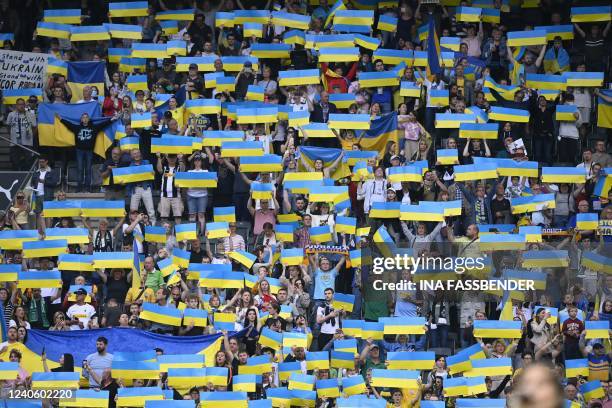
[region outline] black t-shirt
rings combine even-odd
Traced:
[[[201,248],[199,252],[191,251],[189,263],[202,263],[202,261],[205,255],[204,251]]]
[[[118,280],[116,280],[113,278],[109,277],[106,284],[107,288],[107,294],[106,299],[110,299],[112,298],[116,299],[118,303],[123,303],[130,286],[127,281],[125,277]]]
[[[497,212],[510,211],[511,206],[509,200],[505,198],[501,200],[494,198],[491,202],[491,211],[494,219],[498,218],[496,215]]]

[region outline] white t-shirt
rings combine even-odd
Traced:
[[[138,253],[143,253],[143,245],[139,240],[135,239],[134,238],[134,242],[137,247]],[[125,236],[126,232],[126,231],[130,224],[124,223],[122,227],[122,231]],[[134,229],[143,234],[143,232],[140,227],[140,224],[137,224]]]
[[[335,334],[336,330],[340,328],[340,319],[338,315],[336,317],[328,320],[322,323],[321,327],[320,332],[326,334]],[[325,307],[318,307],[317,312],[317,316],[324,317],[326,316],[325,311]],[[335,310],[330,307],[329,310]]]
[[[205,188],[188,188],[187,191],[188,196],[196,198],[205,197],[207,197],[208,193],[207,189]],[[193,172],[197,173],[204,172],[208,172],[208,170],[202,169],[194,169],[187,171],[189,172]]]
[[[39,195],[44,195],[44,183],[38,182],[37,185],[36,189],[36,193]],[[44,179],[46,175],[49,170],[41,170],[40,173],[40,179]]]
[[[87,329],[88,324],[92,316],[96,314],[94,307],[89,304],[77,305],[79,304],[74,304],[65,312],[70,320],[78,319],[79,321],[83,323],[85,329]],[[72,330],[80,330],[79,325],[71,325],[70,328]]]

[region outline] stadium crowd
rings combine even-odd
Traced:
[[[70,72],[50,71],[40,95],[32,93],[2,106],[14,170],[33,170],[30,184],[18,192],[0,220],[2,330],[1,363],[20,363],[14,380],[2,374],[0,393],[37,388],[37,372],[79,372],[80,388],[108,392],[108,406],[145,406],[147,387],[165,391],[165,399],[194,400],[197,407],[219,406],[224,401],[252,406],[521,407],[612,407],[611,355],[612,283],[612,156],[609,152],[612,109],[609,2],[548,0],[532,1],[441,1],[291,0],[149,1],[145,12],[124,16],[102,1],[1,2],[0,33],[12,34],[3,49],[50,54],[48,67],[89,61],[104,62],[103,80],[71,86]],[[121,370],[114,353],[137,365],[165,354],[163,349],[144,350],[94,335],[85,361],[74,361],[72,345],[56,332],[91,331],[106,328],[129,329],[176,337],[217,338],[198,367],[219,368],[218,373],[173,379],[171,368],[145,378]],[[434,290],[423,288],[376,291],[373,282],[506,278],[534,279],[537,290],[496,292]],[[372,258],[399,253],[440,259],[451,257],[486,258],[486,268],[460,274],[440,268],[372,272]],[[82,27],[108,27],[110,40],[76,41],[44,33],[48,10],[76,9]],[[47,341],[64,342],[62,357],[51,363],[43,348],[25,363],[22,359],[33,334],[49,330]],[[155,51],[182,40],[180,52],[134,61],[134,43],[152,44]],[[112,25],[138,27],[138,40],[114,35]],[[49,143],[48,132],[74,136],[70,147]],[[577,18],[580,6],[591,6],[604,16]],[[545,40],[531,42],[534,27],[544,27]],[[136,402],[122,402],[122,390],[133,388]],[[69,405],[48,398],[43,406],[86,406],[86,402]],[[116,49],[125,49],[129,58],[112,59]],[[109,141],[99,153],[99,138]]]

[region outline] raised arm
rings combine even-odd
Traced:
[[[542,64],[546,51],[546,46],[544,45],[542,45],[540,52],[535,62],[535,66],[539,68]]]

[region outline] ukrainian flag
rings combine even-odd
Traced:
[[[410,371],[406,371],[406,369],[393,369],[389,368],[387,369],[373,369],[370,384],[375,387],[385,387],[383,388],[395,387],[405,389],[407,388],[414,389],[419,387],[418,379],[420,379],[420,372],[415,370]],[[426,369],[430,369],[434,366],[432,362]]]
[[[336,221],[334,227],[335,232],[338,233],[355,234],[356,230],[356,224],[357,220],[353,217],[337,216]]]
[[[431,105],[443,106],[447,106],[449,103],[449,91],[447,90],[443,90],[431,89],[429,92],[429,98]]]
[[[571,23],[596,22],[606,22],[612,20],[612,6],[598,6],[594,7],[571,7]]]
[[[458,149],[438,149],[436,153],[436,161],[442,165],[453,165],[459,163],[458,156]]]
[[[83,200],[81,203],[81,216],[90,218],[103,217],[121,217],[125,216],[125,202],[123,201],[88,200]],[[119,182],[115,179],[117,183]]]
[[[504,375],[512,375],[512,364],[511,359],[507,357],[497,358],[481,359],[472,361],[472,369],[463,373],[464,377],[478,377]]]
[[[289,380],[288,389],[291,390],[303,390],[310,391],[314,388],[316,376],[312,375],[308,375],[299,373],[293,373],[289,376]]]
[[[369,130],[370,128],[370,116],[367,114],[330,114],[329,117],[328,124],[330,128],[338,129]]]
[[[240,163],[240,171],[245,172],[281,172],[283,167],[282,162],[282,157],[272,154],[264,154],[263,156],[255,157],[247,157],[241,158]]]
[[[556,205],[555,200],[554,194],[543,194],[513,198],[511,200],[512,213],[514,214],[527,212],[540,211],[545,208],[554,209]]]
[[[118,389],[116,401],[118,407],[144,407],[145,401],[162,400],[164,399],[163,391],[158,387],[121,387]]]
[[[511,47],[529,46],[536,45],[546,45],[547,43],[545,30],[534,30],[530,31],[516,31],[507,33],[507,45]]]
[[[446,406],[444,401],[433,401],[421,400],[420,403],[419,407],[422,408],[445,408],[445,406]]]
[[[67,76],[68,64],[64,61],[60,59],[49,57],[47,65],[47,75],[55,73],[65,76]],[[114,50],[109,48],[108,50],[109,54],[108,59],[109,57],[109,62],[118,62],[118,60],[114,61],[111,60],[111,50]],[[39,95],[35,95],[39,101],[42,101],[42,92],[39,98]],[[4,97],[6,97],[6,89],[5,92]],[[34,88],[33,91],[37,91]]]
[[[370,218],[399,218],[400,214],[400,202],[373,202],[369,214]]]
[[[400,85],[400,96],[406,97],[410,97],[419,98],[421,95],[421,88],[420,84],[414,83],[415,82],[402,81]]]
[[[279,363],[278,366],[279,379],[282,381],[288,381],[290,376],[293,374],[301,374],[301,364],[298,360],[293,362],[289,362]]]
[[[519,226],[519,234],[524,235],[528,243],[542,243],[542,228],[539,226]]]
[[[296,44],[305,45],[305,35],[303,31],[297,30],[291,30],[284,33],[283,34],[283,42],[286,44],[292,44],[290,45]]]
[[[589,374],[588,359],[571,359],[565,361],[565,373],[567,378],[574,378],[579,376],[588,377]]]
[[[39,235],[37,230],[5,230],[0,232],[0,248],[4,250],[22,250],[25,242],[31,241],[35,241],[39,240]]]
[[[506,399],[485,399],[461,398],[457,398],[456,401],[456,408],[474,408],[478,407],[485,408],[502,408],[506,407]],[[471,379],[466,379],[466,387],[468,388],[467,392],[469,395],[473,395],[469,389],[469,380]]]
[[[583,252],[581,261],[581,265],[592,270],[608,274],[612,274],[612,259],[604,255],[601,255],[595,252],[589,251],[587,252]]]
[[[71,399],[60,400],[60,407],[77,407],[108,408],[109,392],[110,391],[87,389],[75,389]]]
[[[355,34],[354,38],[354,42],[356,46],[357,45],[366,49],[373,50],[373,51],[377,50],[380,45],[380,39],[376,38],[373,38],[365,35],[359,34]]]
[[[299,265],[303,264],[304,258],[303,248],[294,248],[290,249],[281,249],[281,263],[286,266]]]
[[[182,314],[180,310],[175,308],[158,306],[160,305],[145,302],[142,306],[142,310],[139,316],[141,319],[171,326],[180,327],[182,320]]]
[[[310,121],[310,112],[306,110],[302,111],[290,112],[288,114],[288,126],[295,128],[308,125]]]
[[[274,189],[274,185],[271,183],[253,182],[251,185],[251,196],[255,199],[262,199],[271,200],[273,195]]]
[[[526,237],[520,234],[487,234],[480,237],[479,248],[484,251],[509,250],[524,250],[527,242]]]
[[[519,176],[520,177],[538,177],[539,170],[538,169],[538,162],[526,161],[518,161],[511,159],[495,159],[497,166],[497,171],[500,176],[505,177]]]
[[[113,38],[141,40],[142,38],[142,27],[138,25],[118,24],[104,24],[110,33],[112,39]]]
[[[565,90],[567,86],[565,79],[562,75],[542,74],[536,74],[526,73],[526,86],[532,88],[536,89],[551,90]]]
[[[483,22],[495,24],[499,24],[501,19],[500,10],[492,8],[483,8],[481,12],[481,17]]]
[[[175,183],[177,187],[188,188],[217,188],[217,172],[177,172],[175,175]]]
[[[109,32],[106,26],[102,25],[100,26],[72,26],[70,29],[70,42],[91,41],[110,40]]]
[[[225,56],[221,58],[223,66],[225,72],[238,72],[242,70],[244,63],[248,61],[252,63],[252,68],[256,71],[259,67],[259,63],[257,58],[249,56]]]
[[[578,109],[576,105],[556,105],[555,120],[559,121],[563,121],[576,122],[577,118],[574,115],[578,114]]]
[[[168,56],[167,51],[167,44],[139,43],[132,43],[132,51],[131,56],[138,58],[165,58]]]
[[[183,10],[171,10],[158,12],[155,16],[155,19],[158,21],[172,20],[183,21],[194,21],[194,9],[185,9]]]
[[[542,172],[541,181],[547,183],[584,183],[586,179],[585,170],[581,168],[571,167],[543,167]]]
[[[213,146],[220,147],[223,141],[241,141],[244,137],[244,131],[204,131],[203,133],[202,146]]]
[[[65,270],[87,272],[94,272],[93,261],[93,255],[89,255],[73,254],[66,253],[60,255],[58,261],[58,270]]]
[[[300,130],[302,135],[304,135],[310,138],[333,138],[336,136],[326,123],[322,123],[312,122],[314,123],[309,123],[302,126]],[[332,98],[330,94],[330,103]]]
[[[369,10],[337,10],[333,18],[334,29],[335,31],[354,32],[367,34],[369,33],[374,22],[374,12]]]
[[[80,375],[79,372],[33,372],[31,378],[32,384],[31,386],[33,390],[50,389],[79,389],[79,379]]]
[[[323,186],[323,174],[319,172],[315,173],[303,172],[294,172],[290,173],[285,173],[283,183],[285,189],[290,190],[295,193],[308,193],[314,186]]]
[[[114,378],[129,379],[159,379],[159,362],[135,361],[119,361],[113,360],[111,370]]]
[[[132,128],[147,128],[151,126],[152,124],[151,112],[140,113],[136,112],[132,112],[131,115],[131,124]]]
[[[472,362],[470,359],[468,354],[464,353],[458,353],[458,354],[446,357],[446,362],[447,366],[451,374],[456,374],[464,372],[472,369]]]
[[[84,244],[89,243],[89,234],[87,228],[50,228],[45,231],[46,235],[46,239],[56,240],[65,239],[69,245],[74,244]]]
[[[187,136],[168,136],[164,135],[163,137],[151,139],[151,153],[178,154],[191,154],[193,150],[193,144],[194,138]]]
[[[270,21],[270,12],[267,10],[234,10],[234,20],[235,24],[253,23],[268,24]]]
[[[343,377],[342,382],[343,392],[347,395],[353,395],[362,394],[366,392],[366,385],[364,379],[361,375],[357,375],[352,377]]]
[[[465,113],[470,113],[476,115],[477,123],[487,123],[489,119],[487,113],[483,110],[476,106],[471,106],[465,109]]]
[[[42,101],[42,89],[38,88],[26,88],[22,89],[6,89],[2,91],[2,97],[4,104],[9,105],[15,105],[18,99],[22,99],[27,100],[30,96],[35,96],[38,101]]]
[[[431,370],[435,363],[435,352],[424,351],[420,352],[419,351],[411,352],[401,351],[403,352],[391,352],[387,353],[387,361],[388,363],[387,368],[391,370]]]
[[[0,33],[0,46],[4,46],[5,42],[13,42],[14,40],[14,34],[12,33]]]
[[[352,312],[355,301],[355,296],[350,294],[345,294],[337,292],[333,295],[332,307],[335,309],[342,309],[347,312]]]
[[[388,257],[392,256],[394,250],[396,250],[396,245],[395,243],[389,234],[385,226],[383,225],[376,231],[372,237],[373,241],[376,245],[381,254]]]
[[[386,317],[384,318],[379,318],[379,323],[384,324],[384,334],[425,334],[425,319],[421,317],[405,318]]]
[[[340,396],[340,392],[338,386],[338,378],[331,378],[329,379],[316,380],[315,387],[316,385],[317,396],[320,398],[336,398]]]
[[[320,369],[329,369],[329,351],[317,351],[319,352],[308,351],[306,354],[306,366],[307,370]]]
[[[233,391],[250,392],[255,392],[256,388],[257,376],[254,374],[241,374],[239,375],[235,375],[232,377]]]
[[[117,2],[109,3],[109,17],[113,18],[118,17],[143,17],[148,15],[148,1],[131,1],[129,2]]]
[[[274,407],[288,407],[292,406],[291,401],[291,392],[285,387],[278,387],[274,388],[267,388],[266,393],[267,399],[271,400],[270,404]],[[287,377],[284,381],[288,380],[288,375]]]
[[[120,252],[93,252],[93,267],[96,269],[116,268],[127,269],[131,269],[134,262],[132,253]]]
[[[81,201],[69,200],[65,200],[63,201],[45,201],[43,205],[43,211],[42,216],[45,218],[68,217],[77,217],[81,215]]]
[[[239,374],[248,374],[261,375],[268,372],[272,372],[270,357],[267,355],[263,355],[259,356],[248,357],[246,365],[239,366]]]
[[[192,401],[186,400],[176,400],[168,399],[166,400],[154,400],[150,401],[150,400],[145,401],[144,408],[193,408],[194,404]],[[170,398],[173,394],[173,390],[163,390],[166,394],[165,398]]]
[[[372,88],[389,86],[393,87],[399,85],[399,77],[397,73],[393,71],[377,71],[373,72],[361,72],[359,75],[359,84],[361,88]]]
[[[324,28],[329,26],[331,24],[332,20],[334,17],[336,12],[342,10],[346,10],[346,7],[343,0],[337,0],[334,4],[329,10],[327,17],[324,24]]]
[[[486,320],[474,320],[474,337],[481,338],[492,338],[515,339],[521,338],[522,334],[522,323],[519,321],[508,321]]]
[[[377,29],[381,31],[394,32],[396,31],[398,22],[398,19],[392,16],[388,15],[384,15],[380,14],[378,22],[377,25]]]
[[[124,137],[120,139],[119,147],[120,146],[121,151],[130,151],[134,149],[139,149],[140,141],[139,142],[139,137]]]
[[[232,259],[238,262],[243,265],[248,269],[250,269],[257,259],[257,257],[249,252],[240,250],[236,250],[228,253],[228,256]]]
[[[517,109],[507,108],[492,106],[489,113],[489,119],[504,122],[508,122],[527,123],[529,120],[529,111]]]
[[[499,123],[469,123],[465,122],[460,124],[459,129],[459,138],[485,139],[497,139],[499,127]]]
[[[81,24],[81,9],[58,9],[54,10],[44,10],[43,19],[44,22],[58,23],[67,24]]]
[[[18,274],[22,269],[21,264],[0,264],[0,282],[13,282],[17,281]],[[0,363],[0,377],[2,374],[2,364],[8,364],[6,363]],[[7,378],[0,378],[2,380]]]
[[[334,202],[337,197],[341,195],[345,194],[349,191],[346,186],[314,186],[309,189],[309,193],[308,197],[310,202]]]
[[[23,257],[26,258],[55,257],[67,252],[68,241],[65,239],[53,239],[55,240],[29,241],[23,242]]]
[[[206,224],[206,231],[208,239],[223,238],[229,236],[229,222],[210,222]]]
[[[166,44],[166,51],[169,57],[174,55],[179,56],[186,56],[187,52],[186,46],[187,46],[185,41],[179,40],[174,40],[172,41],[168,41]]]
[[[541,26],[537,26],[533,28],[536,30],[542,30],[546,32],[547,41],[553,41],[557,37],[561,37],[562,40],[570,40],[574,39],[573,25],[569,24],[570,25],[561,25]]]
[[[357,337],[362,338],[362,332],[363,320],[343,320],[343,326],[342,328],[345,335],[353,337]]]
[[[216,12],[215,17],[215,26],[218,27],[222,26],[227,27],[233,27],[235,24],[235,16],[233,12]]]
[[[585,338],[588,339],[609,339],[609,321],[586,321],[585,324],[586,335]]]
[[[351,352],[347,352],[332,350],[331,353],[331,362],[330,366],[334,368],[338,368],[355,369],[355,353]]]
[[[49,288],[62,288],[62,276],[60,271],[55,269],[48,271],[33,271],[17,272],[17,287],[22,289]]]
[[[278,119],[278,107],[264,107],[262,108],[254,108],[240,109],[240,108],[236,110],[237,118],[237,123],[244,124],[275,123]],[[260,142],[245,142],[248,143],[262,143]]]
[[[189,262],[190,256],[191,255],[190,251],[183,250],[179,248],[174,248],[172,254],[172,263],[177,266],[181,268],[186,268],[189,266]]]
[[[455,17],[456,21],[465,22],[477,22],[477,23],[481,21],[480,16],[482,12],[482,8],[470,7],[457,7]]]
[[[568,252],[564,250],[536,250],[532,251],[527,251],[522,253],[522,262],[521,266],[524,268],[534,268],[557,267],[567,267],[569,264]]]
[[[293,242],[294,238],[293,233],[295,226],[291,224],[277,224],[275,227],[275,235],[277,240],[284,242]]]
[[[355,103],[356,99],[355,95],[351,93],[333,93],[329,95],[329,101],[334,104],[337,108],[342,109],[348,109],[351,105]]]
[[[177,270],[176,265],[173,264],[171,258],[165,258],[163,259],[158,261],[156,267],[162,274],[163,277],[165,278],[172,275]],[[147,242],[154,242],[156,241],[151,241],[149,235],[145,234],[147,239],[146,238]],[[161,227],[159,228],[163,228],[165,227]]]
[[[330,48],[328,47],[337,48],[352,48],[355,44],[355,34],[345,34],[327,35],[323,34],[323,35],[306,36],[307,41],[306,47],[308,47],[310,42],[314,42],[312,47],[318,50],[322,48]]]
[[[475,360],[487,358],[480,344],[477,343],[475,344],[464,349],[463,349],[456,354],[459,355],[466,355],[468,356],[470,360]]]
[[[468,394],[467,383],[467,378],[463,377],[458,377],[454,378],[448,378],[444,380],[444,386],[443,391],[445,397],[450,397],[463,396]]]
[[[443,48],[449,49],[455,52],[459,52],[460,46],[460,38],[458,37],[441,37],[440,40],[440,47]]]
[[[319,63],[326,62],[355,62],[359,60],[359,49],[354,47],[326,47],[319,50]]]
[[[311,241],[317,243],[324,243],[332,241],[332,237],[330,228],[327,224],[323,226],[315,227],[311,227],[309,231]]]
[[[284,332],[282,339],[282,344],[283,348],[300,347],[306,349],[308,348],[308,336],[306,333],[292,332]],[[281,306],[281,311],[280,316],[286,319],[291,317],[291,311],[292,307],[288,305]]]
[[[190,223],[186,224],[175,224],[175,232],[177,241],[181,241],[192,240],[197,239],[197,227],[195,223]]]
[[[215,222],[236,222],[235,210],[235,206],[230,206],[226,207],[213,207],[213,218]]]
[[[69,39],[71,35],[71,26],[67,24],[55,23],[40,21],[37,23],[36,34],[37,36],[64,39]]]
[[[188,72],[190,64],[196,64],[198,67],[198,71],[214,71],[214,63],[217,58],[213,57],[201,56],[203,57],[176,57],[176,72]],[[190,99],[185,102],[191,101]]]
[[[496,165],[487,163],[488,164],[483,164],[475,165],[477,164],[467,165],[454,165],[454,174],[456,182],[457,181],[475,180],[488,179],[495,179],[498,177]]]
[[[472,114],[446,113],[436,113],[435,118],[435,124],[436,128],[459,128],[461,124],[476,124],[476,116]]]
[[[163,21],[159,23],[160,26],[164,35],[169,36],[173,35],[178,33],[178,21],[174,21],[171,20],[167,21]]]
[[[589,401],[592,399],[604,398],[605,392],[603,388],[600,380],[594,380],[580,385],[579,389],[582,394],[585,401]],[[600,323],[608,323],[606,322],[597,322]],[[586,322],[587,324],[590,322]]]
[[[112,171],[113,179],[116,184],[124,184],[145,181],[154,180],[154,173],[152,165],[147,164],[145,165],[140,165],[117,168],[113,168]]]
[[[135,72],[138,70],[142,72],[145,70],[146,58],[130,58],[121,56],[119,62],[119,71],[129,73]]]
[[[599,226],[599,221],[597,213],[577,213],[576,216],[576,229],[581,230],[597,230]]]
[[[603,84],[604,76],[604,72],[563,72],[562,76],[565,80],[567,86],[576,87],[601,87]]]

